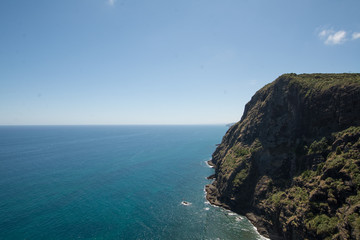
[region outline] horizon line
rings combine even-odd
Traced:
[[[186,126],[205,125],[224,125],[233,124],[237,122],[233,122],[231,123],[146,123],[136,124],[138,123],[132,124],[0,124],[0,127],[5,126]]]

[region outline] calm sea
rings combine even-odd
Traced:
[[[245,218],[206,203],[204,192],[204,185],[210,182],[205,178],[214,172],[204,162],[210,159],[212,153],[226,131],[227,126],[216,126],[4,126],[0,127],[0,239],[247,239],[260,239],[254,228]],[[190,202],[189,206],[181,205],[182,200]]]

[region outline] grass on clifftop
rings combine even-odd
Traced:
[[[300,83],[302,87],[317,89],[322,90],[330,88],[334,86],[343,85],[355,84],[359,85],[360,83],[360,74],[358,73],[352,73],[330,74],[324,74],[320,73],[308,74],[295,74],[291,73],[293,74],[285,74],[279,77],[278,79],[285,79],[283,78],[291,79],[292,82],[296,81],[296,82]]]
[[[280,81],[288,81],[290,86],[295,85],[306,91],[305,94],[307,96],[312,94],[310,93],[314,91],[318,91],[322,92],[335,86],[344,86],[355,85],[360,86],[360,73],[332,73],[334,74],[324,73],[303,74],[287,73],[289,74],[284,74],[279,77],[273,82],[268,84],[258,91],[265,91],[271,87],[275,84]]]

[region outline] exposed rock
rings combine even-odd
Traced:
[[[231,209],[248,217],[263,235],[275,239],[360,239],[360,167],[360,74],[284,74],[257,92],[246,106],[242,119],[228,130],[222,141],[213,154],[211,163],[215,168],[215,181],[206,187],[207,198],[211,203]]]
[[[209,176],[206,178],[209,180],[215,179],[215,174],[213,174]]]

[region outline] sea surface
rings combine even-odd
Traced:
[[[211,181],[205,178],[213,173],[213,169],[209,168],[205,162],[210,159],[213,152],[227,130],[226,126],[215,125],[211,126],[0,126],[0,239],[247,239],[261,239],[256,230],[246,218],[208,204],[205,199],[204,186]],[[181,205],[182,201],[191,202],[189,206]]]

